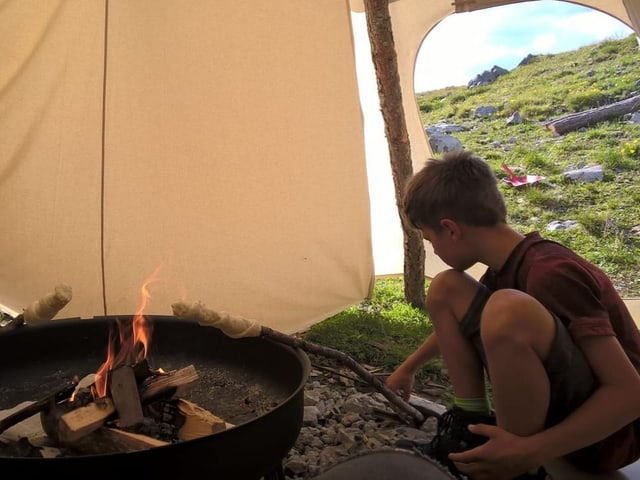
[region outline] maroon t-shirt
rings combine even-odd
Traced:
[[[542,238],[538,232],[531,232],[515,248],[500,271],[488,269],[480,280],[492,291],[505,288],[513,288],[527,293],[539,301],[565,324],[575,341],[588,336],[615,336],[640,374],[640,333],[628,309],[606,274],[597,267],[562,245]],[[599,450],[597,456],[611,457],[612,465],[621,464],[617,468],[636,459],[640,454],[640,419],[633,423],[600,445],[607,451]]]

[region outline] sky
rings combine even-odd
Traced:
[[[423,41],[417,56],[415,74],[415,92],[423,92],[450,86],[464,86],[477,75],[496,65],[508,70],[514,69],[528,54],[553,54],[570,51],[608,39],[622,39],[634,31],[613,17],[589,8],[561,1],[543,0],[450,15],[436,25]]]

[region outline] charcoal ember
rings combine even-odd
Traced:
[[[146,379],[155,375],[159,375],[159,371],[151,368],[146,358],[133,365],[134,374],[135,378],[138,383],[142,382]]]
[[[174,399],[170,400],[161,400],[153,402],[147,405],[145,409],[145,416],[153,419],[159,423],[167,423],[173,425],[178,430],[185,424],[185,418],[181,414],[177,405],[179,399]]]
[[[26,437],[21,437],[16,441],[0,442],[0,455],[8,457],[19,457],[42,458],[42,456],[40,448],[33,446]]]
[[[132,427],[127,428],[123,430],[135,433],[146,435],[153,438],[171,443],[176,443],[180,441],[178,434],[179,428],[170,423],[164,422],[159,422],[149,417],[145,417],[142,422]]]
[[[93,395],[90,388],[79,388],[75,393],[72,403],[74,408],[76,408],[87,405],[93,401]]]

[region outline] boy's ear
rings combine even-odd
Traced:
[[[460,238],[460,227],[456,221],[450,219],[444,218],[440,220],[440,225],[444,232],[446,232],[449,237],[453,239],[457,239]]]

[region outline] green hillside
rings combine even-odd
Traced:
[[[611,104],[640,94],[640,53],[635,35],[622,39],[610,40],[562,54],[536,56],[527,64],[516,67],[489,85],[470,88],[454,87],[417,94],[416,99],[424,126],[446,123],[466,127],[466,131],[452,133],[466,149],[476,152],[489,163],[499,178],[508,178],[500,164],[505,163],[519,175],[542,175],[546,180],[517,188],[503,182],[501,186],[510,212],[509,222],[521,232],[539,230],[547,237],[563,243],[602,268],[612,277],[620,293],[626,297],[640,297],[640,123],[631,123],[629,114],[560,135],[545,126],[550,121],[559,119],[570,113],[581,112]],[[568,170],[597,165],[604,167],[604,180],[588,183],[569,180],[562,174]],[[576,221],[576,228],[551,231],[546,228],[553,221]],[[476,109],[482,106],[495,106],[496,114],[482,117],[476,116]],[[517,111],[524,121],[509,126],[506,120]]]

